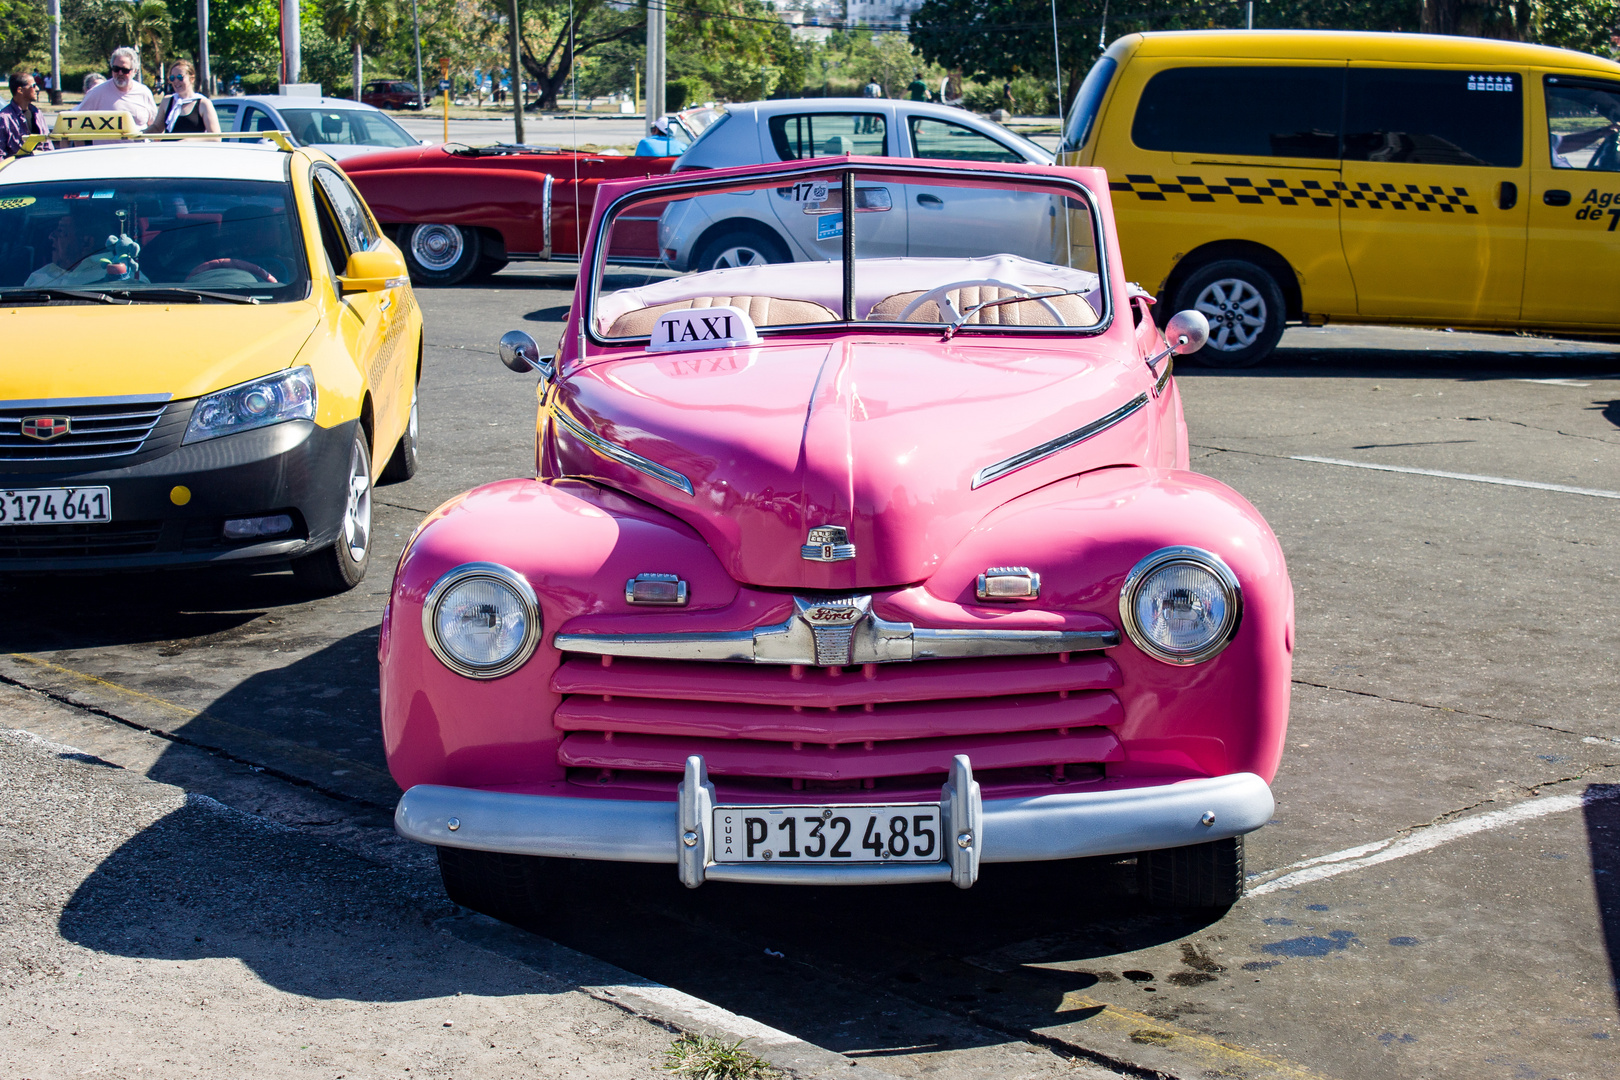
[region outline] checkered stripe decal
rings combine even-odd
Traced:
[[[1214,203],[1222,196],[1234,198],[1237,203],[1263,205],[1274,199],[1276,205],[1290,206],[1309,205],[1328,207],[1339,204],[1351,209],[1436,211],[1446,213],[1478,214],[1478,208],[1468,200],[1469,194],[1464,187],[1447,188],[1437,185],[1398,184],[1333,181],[1327,185],[1314,179],[1294,182],[1271,178],[1259,184],[1247,178],[1226,178],[1224,183],[1211,183],[1198,176],[1177,176],[1173,182],[1157,181],[1152,175],[1128,174],[1125,180],[1110,182],[1111,191],[1134,193],[1141,202],[1163,202],[1178,194],[1195,203]]]

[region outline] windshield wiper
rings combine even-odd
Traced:
[[[128,300],[119,300],[103,292],[78,290],[52,287],[40,287],[0,291],[0,302],[29,301],[39,301],[48,302],[60,300],[72,300],[96,303],[115,304],[128,303]]]
[[[983,309],[1010,303],[1033,302],[1064,296],[1082,296],[1093,290],[1069,289],[1046,293],[1011,296],[987,300],[975,305],[958,316],[947,329],[942,340],[949,341],[972,317]],[[1061,316],[1058,322],[1061,326]]]
[[[158,287],[159,288],[126,289],[112,291],[111,295],[122,297],[128,302],[154,302],[175,301],[200,303],[205,299],[209,299],[232,303],[257,305],[260,301],[257,297],[206,290]]]

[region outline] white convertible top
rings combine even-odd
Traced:
[[[286,181],[288,155],[271,144],[232,145],[225,143],[156,143],[117,143],[60,149],[16,158],[0,171],[0,185],[62,181],[113,181],[140,178],[235,179],[265,181]]]

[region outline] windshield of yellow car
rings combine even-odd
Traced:
[[[875,170],[832,167],[758,180],[653,191],[621,200],[609,209],[599,231],[588,328],[603,343],[647,340],[651,348],[678,348],[677,336],[686,335],[687,347],[698,348],[711,328],[677,313],[718,306],[739,311],[745,319],[714,324],[747,335],[838,326],[928,332],[950,327],[965,334],[1087,334],[1106,326],[1108,299],[1098,260],[1098,219],[1087,189],[1077,183],[1022,174],[967,170]],[[853,204],[852,234],[846,234],[845,198]]]
[[[307,296],[309,276],[289,187],[285,183],[213,179],[151,178],[0,185],[0,292],[13,301],[20,290],[67,289],[141,299],[143,293],[170,298],[179,290],[245,301],[286,302]]]

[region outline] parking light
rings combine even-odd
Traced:
[[[191,443],[296,419],[314,419],[317,393],[311,368],[306,366],[289,369],[205,396],[195,406],[182,443]]]
[[[290,532],[293,526],[292,518],[285,513],[265,516],[226,520],[223,529],[224,538],[235,540],[274,536]]]

